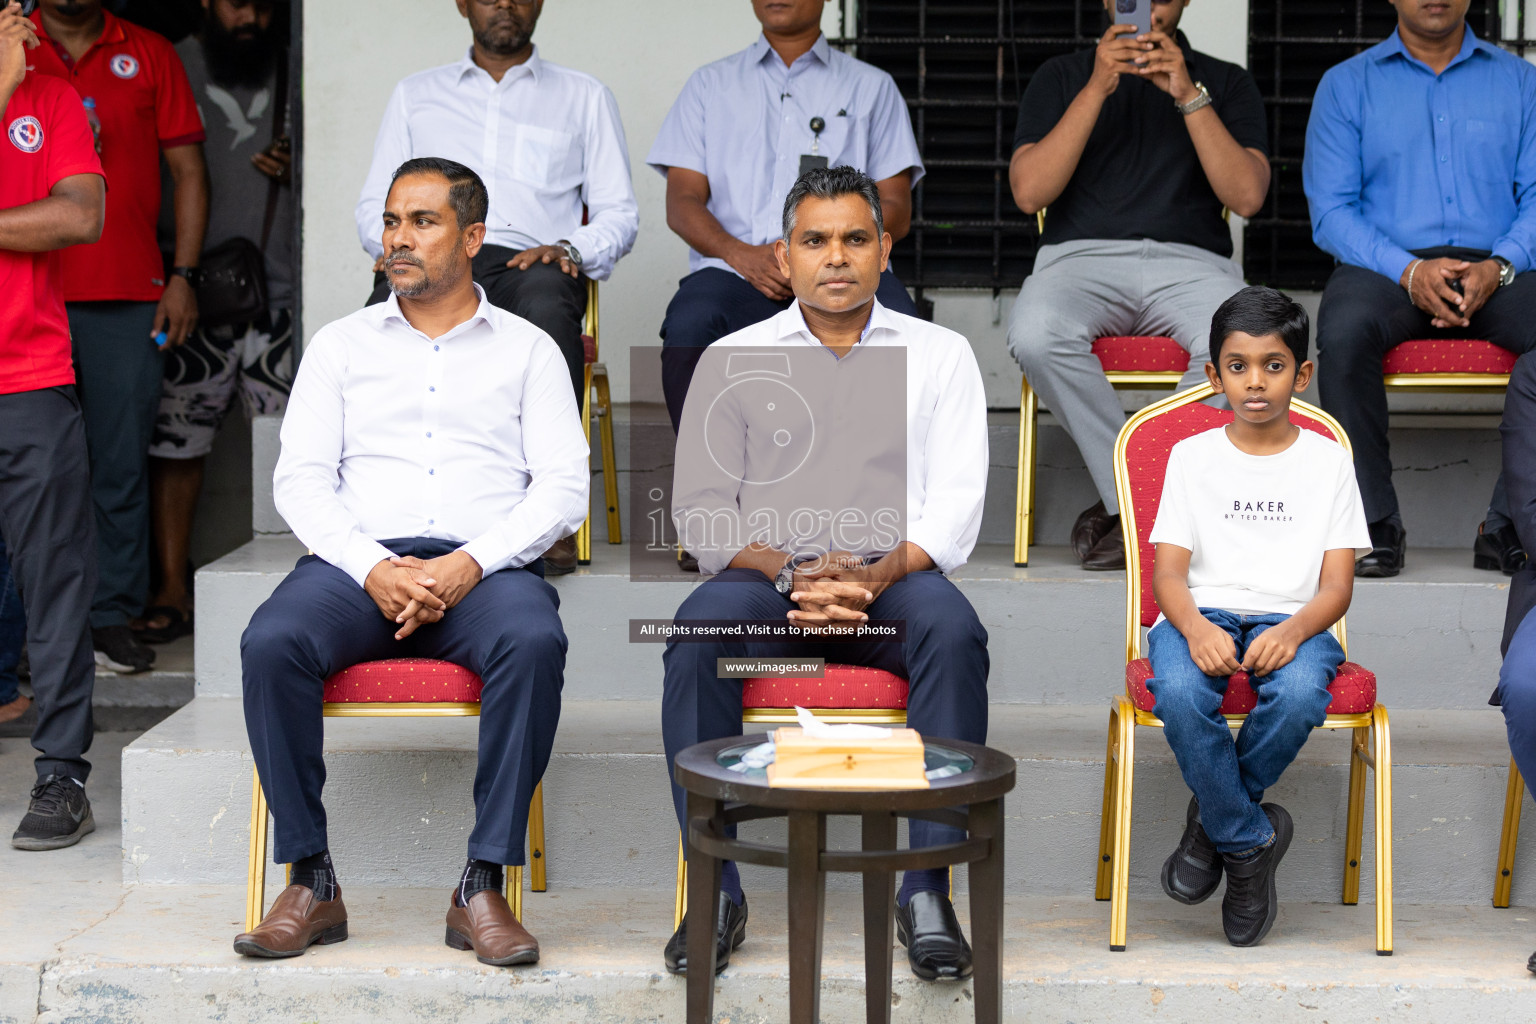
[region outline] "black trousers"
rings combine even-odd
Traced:
[[[241,640],[244,709],[254,759],[275,821],[276,859],[286,864],[328,848],[322,792],[326,776],[323,754],[323,684],[330,675],[360,662],[396,657],[432,657],[473,670],[483,680],[477,766],[473,787],[476,821],[468,843],[468,856],[507,865],[523,864],[529,802],[549,762],[559,717],[567,641],[558,615],[558,592],[542,579],[542,563],[491,573],[438,622],[424,626],[401,642],[394,639],[396,624],[385,618],[365,591],[342,570],[312,555],[303,557],[253,617]],[[407,538],[381,542],[392,552],[428,559],[448,553],[461,545],[445,540]]]
[[[789,307],[789,301],[779,302],[764,296],[756,287],[734,273],[714,267],[698,270],[680,281],[679,288],[669,304],[661,327],[663,392],[673,426],[676,433],[693,373],[706,348],[721,338],[769,318]],[[889,268],[882,275],[876,297],[887,309],[917,317],[918,309],[898,278]]]
[[[80,404],[73,385],[0,395],[0,535],[5,536],[13,574],[24,605],[37,719],[32,735],[38,779],[58,773],[85,782],[91,769],[84,757],[93,739],[92,700],[95,670],[89,622],[97,577],[95,528],[86,439]]]
[[[483,288],[490,303],[527,320],[550,335],[567,361],[578,411],[581,407],[584,381],[584,353],[581,338],[587,300],[587,284],[584,278],[573,278],[560,271],[558,262],[547,264],[537,263],[523,272],[506,266],[519,250],[484,244],[472,261],[473,280]],[[386,275],[381,272],[375,275],[374,289],[365,306],[383,302],[391,292]]]
[[[1329,277],[1321,302],[1317,328],[1320,400],[1323,408],[1340,421],[1350,439],[1367,522],[1375,523],[1398,515],[1399,507],[1394,487],[1388,436],[1388,408],[1382,373],[1382,358],[1389,349],[1413,338],[1478,338],[1520,354],[1536,348],[1536,273],[1521,273],[1510,286],[1498,288],[1472,319],[1470,327],[1448,330],[1431,328],[1429,315],[1414,306],[1403,287],[1379,273],[1343,263]],[[1507,518],[1509,512],[1496,499],[1492,511]]]

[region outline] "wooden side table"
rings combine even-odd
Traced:
[[[688,929],[687,1016],[688,1024],[712,1024],[716,953],[713,924],[720,891],[721,861],[730,860],[787,869],[791,1024],[818,1024],[826,872],[839,871],[863,874],[867,1024],[890,1024],[896,872],[968,863],[975,1018],[978,1024],[1000,1024],[1004,847],[1003,798],[1015,785],[1015,762],[1011,757],[985,746],[946,739],[925,739],[931,788],[919,790],[849,791],[769,788],[764,772],[734,769],[742,753],[767,739],[759,736],[725,738],[696,745],[677,755],[674,778],[687,793],[688,918],[706,925]],[[960,842],[913,850],[896,849],[898,817],[932,821],[965,829],[968,837]],[[727,830],[741,821],[787,817],[789,842],[783,847],[732,839]],[[856,852],[826,849],[827,815],[854,815],[862,819],[862,848]]]

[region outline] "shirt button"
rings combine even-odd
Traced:
[[[1440,162],[1445,163],[1448,159],[1448,155],[1441,155]]]
[[[439,347],[438,345],[434,345],[433,347],[434,351],[439,351]]]
[[[435,392],[435,386],[429,386],[429,392]]]
[[[435,475],[435,469],[429,469],[429,475]]]
[[[435,524],[435,520],[433,519],[429,519],[429,525],[433,525]]]
[[[430,438],[432,437],[432,432],[429,431],[425,433],[427,437]]]
[[[1447,196],[1445,201],[1448,205],[1453,203],[1452,197]]]
[[[1444,123],[1445,119],[1444,115],[1440,115],[1437,117],[1437,121]]]

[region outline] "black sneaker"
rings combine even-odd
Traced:
[[[1276,868],[1286,852],[1293,836],[1293,822],[1287,811],[1277,804],[1265,803],[1261,805],[1274,828],[1275,836],[1273,843],[1250,857],[1239,859],[1223,855],[1227,886],[1222,908],[1222,921],[1225,934],[1231,944],[1237,946],[1251,946],[1261,941],[1272,927],[1278,913],[1275,879]]]
[[[89,801],[81,784],[66,776],[50,775],[40,781],[31,791],[29,808],[12,838],[12,846],[20,850],[35,851],[53,850],[71,846],[96,829]]]
[[[148,671],[152,666],[156,657],[155,651],[138,640],[127,625],[92,628],[93,645],[96,665],[100,668],[123,674],[133,674]]]
[[[1164,862],[1161,876],[1162,886],[1167,895],[1177,901],[1189,905],[1199,904],[1208,898],[1220,883],[1223,870],[1222,858],[1200,823],[1198,800],[1192,796],[1187,810],[1186,827],[1176,850]]]

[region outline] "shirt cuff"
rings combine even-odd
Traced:
[[[904,540],[923,549],[941,571],[947,574],[965,564],[967,557],[941,528],[920,521],[910,526]]]
[[[349,542],[336,564],[362,587],[371,571],[380,561],[393,557],[393,553],[372,539],[360,535],[355,537]]]
[[[1389,251],[1385,254],[1383,264],[1377,268],[1378,272],[1389,278],[1394,285],[1401,285],[1403,274],[1409,265],[1420,258],[1405,250]]]
[[[206,135],[201,129],[195,132],[160,140],[159,144],[162,149],[174,148],[187,145],[202,143],[206,141]]]
[[[484,535],[462,545],[459,549],[474,559],[481,569],[483,578],[490,576],[494,572],[509,567],[512,561],[512,554],[497,550],[497,546]]]
[[[1523,273],[1532,268],[1532,261],[1530,255],[1523,247],[1507,237],[1496,241],[1492,249],[1492,255],[1501,257],[1511,264],[1516,274]]]

